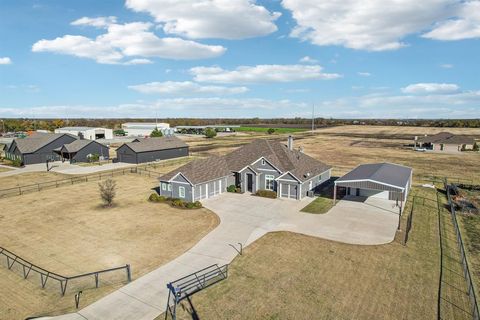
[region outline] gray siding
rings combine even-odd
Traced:
[[[109,147],[108,147],[96,142],[94,142],[89,144],[77,152],[71,159],[75,162],[87,162],[88,160],[87,155],[92,154],[97,154],[101,156],[103,155],[104,159],[109,159]]]
[[[132,163],[140,163],[151,162],[159,160],[163,160],[181,157],[187,156],[189,155],[189,151],[188,147],[179,148],[173,149],[161,150],[146,152],[137,153],[135,152],[127,146],[124,145],[117,149],[117,158],[119,162]]]
[[[317,187],[325,182],[330,179],[331,171],[332,170],[328,170],[319,175],[316,176],[302,183],[301,194],[302,199],[303,197],[307,196],[307,191],[313,190]],[[312,186],[310,188],[310,181],[312,182]]]
[[[399,189],[382,184],[377,183],[370,181],[354,181],[350,182],[340,182],[336,183],[337,187],[346,187],[364,189],[380,190],[385,191],[390,191],[399,192]]]
[[[35,152],[23,155],[23,161],[24,165],[34,164],[39,163],[45,163],[47,159],[51,159],[57,161],[61,160],[61,156],[53,152],[54,149],[62,147],[64,144],[68,144],[76,140],[77,138],[66,135],[64,135],[46,145]]]
[[[251,174],[253,175],[252,180],[253,178],[252,191],[254,193],[258,190],[257,187],[257,182],[256,173],[248,167],[239,172],[240,173],[241,189],[242,192],[247,192],[248,188],[247,183],[248,183],[247,174]]]

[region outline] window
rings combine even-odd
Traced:
[[[171,184],[167,184],[169,185],[166,187],[168,187],[168,191],[171,191],[172,189]]]
[[[165,191],[166,189],[166,183],[162,183],[162,190]]]
[[[179,197],[181,198],[185,198],[185,187],[180,186],[179,189]]]
[[[266,175],[265,178],[265,189],[270,190],[274,190],[274,178],[276,178],[272,175]]]
[[[263,165],[265,165],[265,159],[262,158],[261,163]]]

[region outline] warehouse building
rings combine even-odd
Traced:
[[[116,150],[118,162],[133,163],[137,164],[141,163],[157,161],[187,156],[189,155],[189,148],[187,144],[180,139],[174,136],[163,136],[165,137],[154,138],[136,139],[132,142],[123,144]]]
[[[55,129],[55,133],[65,133],[78,136],[82,139],[94,140],[101,139],[113,139],[113,130],[107,128],[85,127],[65,127],[61,128]]]
[[[147,137],[156,129],[160,131],[165,135],[172,135],[175,131],[169,127],[171,126],[167,123],[159,123],[137,122],[131,122],[129,123],[125,123],[121,125],[122,128],[125,132],[127,136],[138,137]]]

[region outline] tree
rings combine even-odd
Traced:
[[[210,128],[208,128],[205,130],[205,134],[206,138],[214,138],[217,134],[217,133],[214,129]]]
[[[268,134],[273,134],[275,131],[275,129],[273,128],[269,128],[267,131]]]
[[[105,204],[105,207],[111,207],[114,199],[116,195],[116,183],[113,179],[108,179],[104,181],[99,183],[99,186],[100,196],[102,200]]]
[[[97,162],[99,161],[100,157],[100,155],[96,153],[92,154],[91,154],[87,156],[87,158],[90,163]]]
[[[126,136],[126,133],[124,129],[118,129],[113,131],[114,135],[119,136]]]
[[[154,138],[152,137],[162,137],[163,135],[163,133],[159,130],[157,129],[159,128],[156,128],[151,132],[150,137]]]
[[[471,150],[476,151],[478,152],[480,148],[478,144],[477,143],[476,141],[473,146],[473,149]]]

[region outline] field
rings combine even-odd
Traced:
[[[2,226],[0,230],[1,246],[50,271],[65,275],[73,275],[127,264],[131,264],[133,280],[180,255],[197,242],[218,224],[217,216],[205,209],[193,210],[178,210],[164,204],[148,203],[147,198],[157,184],[157,179],[135,174],[128,174],[114,178],[118,186],[117,195],[114,208],[103,208],[99,199],[97,182],[90,182],[52,189],[0,200],[1,213],[0,222]],[[93,278],[88,279],[89,283],[72,284],[65,297],[61,298],[57,282],[52,282],[42,291],[38,276],[24,280],[20,272],[8,271],[2,256],[0,272],[0,311],[0,319],[18,319],[33,315],[62,313],[74,310],[74,295],[77,290],[83,290],[81,306],[85,306],[102,296],[120,287],[125,281],[125,272],[104,276],[99,289],[94,289]],[[35,179],[29,175],[27,179]]]
[[[439,257],[438,226],[436,208],[425,206],[417,206],[415,213],[415,224],[406,248],[396,242],[380,246],[361,246],[349,245],[286,232],[268,234],[245,249],[244,254],[236,258],[230,266],[228,279],[194,296],[192,302],[200,319],[436,319],[437,294],[439,279]],[[435,190],[417,187],[415,194],[435,199]],[[190,306],[185,301],[180,319],[191,319]]]
[[[270,128],[266,127],[249,127],[244,126],[234,129],[239,132],[252,132],[267,133]],[[307,131],[306,129],[296,128],[281,128],[271,127],[276,131],[273,133],[281,133],[279,134],[286,133],[291,133]]]
[[[25,173],[3,177],[0,177],[0,189],[14,188],[20,186],[31,185],[45,182],[65,179],[71,177],[71,176],[53,172],[31,172],[29,173]]]

